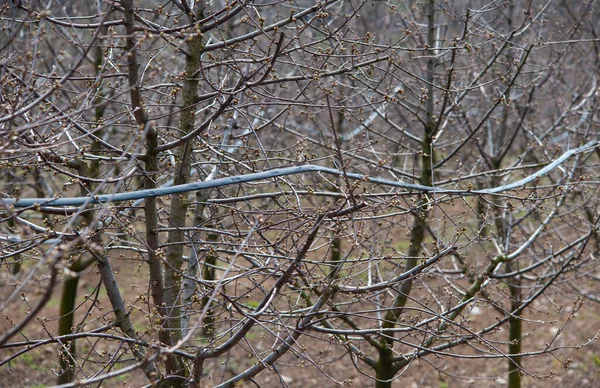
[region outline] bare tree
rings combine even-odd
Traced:
[[[564,346],[526,342],[524,331],[544,299],[576,304],[563,320],[566,327],[583,301],[577,294],[595,298],[577,279],[595,277],[598,218],[594,170],[598,161],[596,108],[598,41],[594,26],[595,2],[531,1],[293,1],[14,1],[2,5],[0,124],[2,189],[1,243],[4,290],[0,308],[8,320],[0,339],[3,366],[40,347],[55,351],[59,386],[91,385],[117,378],[142,379],[154,386],[231,386],[252,380],[275,386],[287,384],[280,367],[288,362],[314,367],[331,383],[344,384],[344,377],[331,374],[329,363],[338,359],[376,387],[387,387],[411,374],[415,361],[423,360],[442,374],[450,373],[437,359],[447,357],[484,363],[505,359],[508,387],[520,387],[522,376],[532,375],[525,359],[552,355],[568,366],[558,353]],[[58,312],[49,304],[54,295],[61,302]]]

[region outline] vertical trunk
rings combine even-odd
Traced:
[[[195,279],[198,275],[199,261],[198,253],[201,242],[199,237],[200,231],[194,231],[191,237],[192,244],[190,249],[190,253],[188,257],[186,272],[186,278],[183,285],[183,297],[182,305],[185,310],[182,314],[182,336],[186,336],[189,332],[190,328],[190,318],[194,310],[194,306],[195,296],[197,292],[197,283]],[[195,228],[202,224],[203,214],[205,207],[204,203],[205,201],[202,191],[196,191],[196,204],[194,210],[194,215],[192,227]]]
[[[80,257],[68,267],[73,275],[68,276],[64,283],[61,298],[59,328],[59,336],[67,335],[73,333],[75,306],[79,280],[79,274],[91,265],[94,261],[93,259]],[[76,341],[72,340],[60,347],[59,354],[59,362],[62,373],[57,380],[59,385],[72,382],[75,376]],[[98,160],[93,160],[89,167],[83,162],[76,163],[80,175],[95,179],[100,176],[100,164]],[[96,97],[95,102],[96,106],[94,121],[97,123],[101,122],[103,116],[104,110],[100,105],[100,99]],[[95,70],[99,69],[103,60],[102,50],[96,47],[95,54]],[[94,222],[95,212],[88,211],[83,213],[82,217],[88,226]],[[95,184],[88,184],[88,187],[80,189],[81,196],[87,195],[89,190],[94,190]],[[97,152],[101,150],[100,144],[95,140],[91,146],[91,152]],[[96,238],[101,241],[101,236],[97,234]],[[102,137],[101,132],[97,135]]]
[[[513,356],[521,353],[522,333],[522,327],[521,312],[513,313],[507,322],[509,322],[508,339],[509,343],[508,356],[508,379],[507,388],[521,388],[521,376],[520,372],[521,360],[521,356]],[[503,200],[499,198],[491,199],[497,207],[495,209],[495,223],[496,233],[502,247],[506,246],[509,225],[505,222],[505,218],[500,209],[504,206]],[[519,308],[521,303],[521,293],[520,289],[521,283],[517,276],[509,280],[507,284],[511,297],[510,311],[513,312]],[[513,262],[506,265],[506,272],[513,272],[516,268]],[[498,184],[498,178],[491,178],[492,185]],[[500,163],[494,160],[494,168],[500,168]]]
[[[65,281],[61,295],[60,308],[60,315],[58,332],[59,336],[73,334],[75,305],[77,297],[77,293],[79,280],[79,274],[96,261],[91,257],[86,258],[80,257],[73,263],[69,267],[70,272],[74,275],[69,275]],[[59,349],[59,362],[62,373],[57,380],[58,385],[65,384],[73,381],[75,374],[76,341],[72,340],[62,344]],[[93,214],[88,212],[83,216],[88,218],[93,218]]]
[[[419,184],[432,187],[433,179],[432,167],[434,162],[433,136],[436,129],[436,119],[434,113],[434,75],[436,64],[435,53],[435,15],[434,0],[429,0],[427,5],[428,25],[428,33],[427,40],[430,49],[426,72],[427,88],[427,99],[425,103],[425,117],[424,134],[421,147],[421,158],[422,168]],[[411,271],[418,263],[418,259],[422,250],[422,244],[424,240],[429,210],[429,196],[421,195],[416,207],[411,231],[409,247],[404,271]],[[394,334],[387,334],[380,339],[384,349],[379,351],[379,356],[376,367],[376,388],[391,388],[391,380],[398,370],[392,361],[392,348],[394,344]],[[403,311],[411,291],[413,283],[412,278],[403,282],[390,310],[385,315],[382,328],[387,329],[394,328]]]
[[[511,310],[513,314],[509,320],[509,347],[508,352],[509,356],[508,363],[508,388],[521,388],[521,359],[522,327],[521,312],[513,313],[521,306],[521,283],[518,277],[514,277],[509,284],[509,286],[511,297]],[[507,266],[507,269],[511,270],[511,266]]]
[[[58,331],[60,336],[72,333],[74,318],[74,311],[79,277],[75,276],[69,276],[64,282],[61,299],[59,327]],[[72,381],[75,375],[74,364],[74,359],[76,352],[76,344],[74,340],[73,341],[63,342],[59,349],[59,362],[62,373],[58,376],[57,383],[59,385],[68,383]]]
[[[375,388],[391,388],[392,384],[392,380],[397,371],[393,366],[392,357],[392,351],[386,348],[385,350],[379,352],[379,357],[375,367],[377,380],[376,381]]]
[[[146,153],[144,157],[146,172],[143,185],[147,189],[156,188],[155,176],[158,171],[158,162],[156,148],[158,144],[158,135],[156,129],[148,121],[142,99],[142,95],[139,83],[139,64],[137,54],[137,41],[135,35],[135,12],[133,0],[123,0],[124,22],[127,36],[126,40],[128,77],[130,92],[131,109],[137,125],[145,131]],[[151,293],[158,318],[158,336],[160,341],[166,345],[173,345],[168,330],[163,327],[162,320],[166,315],[166,308],[163,297],[164,290],[161,263],[157,253],[159,245],[158,228],[158,218],[156,198],[147,198],[144,203],[146,234]],[[167,373],[176,373],[179,369],[174,354],[170,353],[165,356],[165,362]]]
[[[158,327],[158,337],[160,342],[168,346],[173,344],[164,321],[168,313],[166,307],[164,300],[164,286],[162,265],[161,260],[157,253],[159,247],[157,198],[153,197],[144,199],[145,227],[149,273],[149,277],[150,289],[154,307],[158,316],[156,323]],[[158,170],[156,153],[154,151],[157,145],[157,139],[155,130],[150,129],[146,136],[146,143],[147,151],[145,159],[146,174],[144,181],[144,189],[150,189],[156,188],[154,177]],[[165,361],[167,372],[172,373],[176,372],[178,367],[173,354],[168,354]]]
[[[159,246],[158,223],[157,200],[154,198],[145,198],[144,205],[147,250],[149,272],[149,277],[150,289],[154,307],[158,316],[156,323],[158,327],[158,337],[160,342],[168,346],[173,344],[169,331],[165,326],[165,320],[168,314],[164,299],[164,289],[163,274],[161,260],[157,252]],[[156,154],[153,151],[157,145],[156,131],[150,129],[146,137],[146,143],[147,151],[145,160],[146,168],[146,174],[144,185],[145,189],[150,189],[157,188],[153,178],[158,170]],[[166,354],[165,363],[167,374],[176,373],[179,369],[175,355],[171,354]]]
[[[215,330],[215,323],[214,311],[211,307],[211,296],[207,293],[202,299],[201,307],[203,312],[206,308],[206,313],[204,317],[202,332],[209,339],[213,337]],[[202,272],[202,280],[212,281],[216,280],[215,271],[215,266],[216,268],[218,258],[216,250],[211,247],[205,259]],[[208,241],[215,242],[217,241],[218,235],[214,233],[209,233],[207,237]]]
[[[189,332],[191,311],[193,311],[194,297],[198,291],[196,289],[197,282],[193,279],[197,276],[199,265],[198,252],[201,242],[200,235],[200,231],[195,231],[191,238],[192,240],[192,245],[187,266],[187,276],[183,288],[183,304],[187,310],[182,315],[182,335],[185,335]],[[211,298],[209,294],[210,290],[205,288],[199,292],[205,294],[200,301],[200,311],[206,311],[204,316],[201,330],[209,342],[214,332],[214,312],[211,306]],[[215,273],[215,269],[218,258],[216,251],[211,246],[205,258],[201,272],[201,279],[211,282],[216,279]],[[205,191],[196,191],[196,206],[194,210],[194,217],[193,226],[196,227],[202,224],[204,220],[204,213],[206,209],[205,202],[209,197],[209,193]],[[216,242],[219,236],[215,233],[209,232],[206,239],[211,242]],[[214,226],[208,223],[209,228]]]
[[[168,323],[168,327],[173,330],[174,340],[180,335],[180,309],[178,301],[181,288],[181,272],[183,252],[184,234],[183,228],[186,224],[186,214],[188,206],[188,201],[186,195],[177,195],[172,197],[169,221],[169,225],[174,228],[169,232],[166,256],[167,264],[165,268],[165,302],[170,307]],[[183,98],[179,127],[183,135],[193,131],[195,122],[195,106],[198,96],[198,77],[196,73],[200,66],[200,57],[203,46],[201,34],[197,33],[188,39],[188,55],[186,59],[186,78],[182,94]],[[181,145],[178,151],[174,186],[188,183],[191,170],[191,158],[193,146],[193,138]]]
[[[335,269],[338,265],[341,259],[341,241],[340,237],[336,236],[332,239],[331,247],[330,260],[330,265],[329,274],[330,274],[334,273]]]
[[[511,305],[510,310],[513,312],[509,320],[509,347],[508,352],[509,356],[508,363],[508,379],[507,388],[521,388],[521,359],[522,337],[522,327],[521,312],[514,312],[521,307],[521,281],[518,275],[508,281],[508,285],[511,296]],[[509,108],[504,106],[504,115],[501,127],[501,138],[497,141],[500,148],[500,142],[507,133]],[[507,13],[507,26],[510,32],[513,28],[513,18],[515,10],[515,1],[510,1]],[[511,272],[517,269],[517,265],[513,263],[508,263],[506,267],[507,271]],[[504,230],[500,231],[504,244],[507,237],[505,225]],[[498,160],[496,168],[499,169],[502,161]],[[493,157],[500,157],[501,153],[499,148],[499,154]],[[510,99],[510,90],[508,90],[507,95]]]
[[[176,195],[171,198],[171,203],[169,221],[169,226],[173,228],[168,235],[168,244],[166,252],[166,260],[164,280],[164,302],[168,309],[167,314],[166,328],[170,333],[172,342],[175,343],[182,338],[181,300],[184,240],[184,229],[186,225],[188,202],[187,195]],[[186,74],[182,92],[182,102],[180,116],[179,128],[183,136],[194,130],[196,116],[195,111],[198,98],[199,74],[201,54],[204,47],[202,35],[199,31],[192,31],[187,39]],[[191,172],[191,159],[194,139],[192,138],[182,144],[177,151],[177,161],[175,169],[174,185],[188,184]],[[196,19],[202,19],[203,9],[199,3],[199,9]],[[186,369],[178,368],[177,375],[186,374]]]

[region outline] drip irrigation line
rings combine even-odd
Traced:
[[[311,164],[274,169],[260,172],[234,176],[205,181],[167,187],[111,194],[92,195],[81,197],[57,198],[0,198],[0,204],[17,208],[49,206],[55,207],[76,206],[86,206],[90,204],[104,204],[116,202],[133,201],[153,197],[181,194],[187,192],[234,185],[286,176],[309,173],[321,173],[339,176],[345,176],[349,179],[360,180],[381,185],[400,188],[413,192],[420,192],[432,194],[482,195],[497,194],[519,188],[542,177],[562,164],[573,155],[588,151],[598,146],[598,142],[594,140],[580,147],[565,152],[559,157],[544,167],[530,175],[518,181],[488,189],[468,190],[447,189],[397,181],[355,173],[346,173],[342,170]]]

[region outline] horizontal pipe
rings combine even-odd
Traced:
[[[221,187],[297,174],[318,172],[338,176],[346,176],[350,179],[361,180],[382,185],[401,188],[410,191],[441,194],[479,195],[496,194],[512,190],[523,186],[554,170],[572,156],[587,151],[598,146],[598,142],[594,140],[580,147],[567,151],[555,160],[536,172],[516,182],[492,188],[475,190],[461,190],[445,189],[408,183],[375,177],[371,177],[356,173],[346,173],[340,170],[316,165],[304,165],[281,168],[254,173],[167,187],[111,194],[93,195],[82,197],[56,198],[4,198],[0,199],[0,204],[19,208],[43,206],[61,207],[68,206],[82,206],[92,204],[120,202],[162,196],[179,194],[192,191]]]

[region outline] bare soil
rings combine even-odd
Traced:
[[[550,291],[547,298],[539,299],[525,314],[523,351],[539,351],[546,347],[559,349],[549,354],[526,357],[523,362],[525,369],[523,387],[546,387],[551,384],[563,387],[590,388],[600,386],[600,344],[596,337],[600,327],[600,304],[586,299],[577,313],[573,314],[574,296],[566,300],[562,289],[556,288]],[[332,387],[342,385],[358,387],[374,386],[371,370],[359,362],[354,363],[334,338],[329,343],[313,338],[310,334],[302,337],[294,350],[287,353],[277,364],[276,369],[264,371],[251,382],[240,385],[244,387]],[[507,360],[502,358],[488,359],[467,359],[448,355],[443,357],[433,356],[411,363],[397,378],[393,387],[428,387],[437,388],[482,386],[501,387],[506,385]],[[42,387],[56,384],[58,365],[58,345],[54,343],[36,348],[15,358],[11,362],[0,367],[0,387]],[[253,352],[267,351],[272,345],[272,336],[262,336],[261,331],[253,331],[249,334],[253,348],[246,344],[239,346],[227,356],[207,362],[203,386],[210,387],[254,364]],[[29,339],[45,339],[57,334],[60,288],[57,287],[50,302],[25,330],[12,338],[10,343]],[[121,290],[130,303],[147,288],[147,278],[144,265],[132,260],[115,260],[114,266],[121,284],[129,288]],[[0,320],[0,332],[4,332],[26,314],[29,305],[34,304],[45,283],[44,279],[37,279],[38,288],[27,287],[13,299]],[[96,365],[88,366],[87,370],[100,370],[102,361],[108,361],[119,349],[119,342],[82,340],[77,343],[79,355],[89,352]],[[93,306],[88,302],[78,309],[77,318],[81,319],[89,310],[92,325],[100,326],[107,322],[108,301],[100,290],[100,303]],[[149,383],[140,371],[97,384],[103,387],[138,387]],[[26,266],[16,278],[2,270],[0,300],[5,302],[29,270]],[[83,295],[94,293],[100,277],[91,268],[80,280],[78,304],[83,302]],[[480,311],[472,316],[473,324],[490,322],[494,311]],[[139,332],[150,329],[142,325],[147,321],[142,312],[134,310],[131,314]],[[24,348],[0,349],[0,359],[5,360]],[[472,348],[465,346],[451,350],[453,354],[473,355]],[[501,340],[507,335],[505,328],[497,334]],[[118,366],[128,365],[124,359]]]

